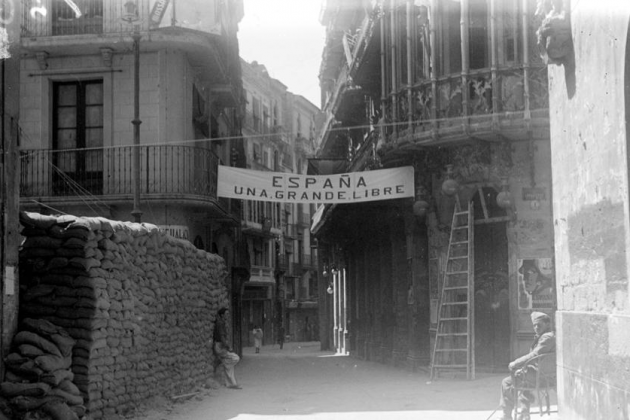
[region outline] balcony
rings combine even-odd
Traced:
[[[301,268],[306,271],[313,270],[317,270],[318,266],[318,260],[316,255],[310,254],[302,254],[301,259]]]
[[[132,145],[108,149],[89,150],[21,150],[21,163],[20,192],[22,200],[36,197],[39,201],[58,202],[81,202],[87,196],[94,196],[104,202],[122,202],[131,200],[133,195],[133,180]],[[217,203],[235,216],[240,213],[240,207],[236,208],[234,200],[217,199],[217,173],[219,158],[210,150],[196,147],[176,145],[140,146],[140,158],[141,200],[181,200],[202,203]]]
[[[126,15],[124,6],[129,0],[75,0],[71,2],[63,0],[39,0],[28,2],[23,0],[24,8],[21,24],[21,48],[24,56],[37,57],[44,69],[46,57],[53,57],[96,54],[104,56],[103,62],[110,62],[112,53],[128,53],[132,33],[135,29],[141,34],[140,52],[155,51],[165,48],[174,48],[187,54],[192,68],[204,69],[199,72],[201,80],[221,86],[225,91],[218,94],[233,96],[232,85],[241,71],[235,46],[235,35],[231,37],[229,21],[228,10],[216,1],[198,0],[176,1],[154,0],[136,0],[138,10],[137,15]],[[131,16],[138,19],[132,23],[126,18]]]
[[[39,0],[35,2],[23,2],[32,5],[28,10],[26,5],[22,25],[23,36],[30,37],[41,37],[96,34],[117,34],[129,32],[128,16],[125,5],[129,0],[77,0],[70,2],[63,0]],[[136,18],[141,31],[152,30],[169,27],[176,27],[220,35],[222,29],[220,24],[221,18],[219,9],[215,1],[195,0],[188,0],[184,2],[170,2],[162,0],[136,0],[138,10]]]
[[[249,282],[269,283],[275,283],[274,271],[272,267],[252,265],[250,271],[250,277]]]
[[[285,275],[286,276],[292,276],[294,272],[293,269],[294,268],[293,264],[290,260],[290,257],[287,255],[279,255],[277,258],[276,267],[276,271],[281,273]]]
[[[309,214],[305,213],[298,208],[297,217],[297,225],[298,229],[303,229],[308,228],[310,227],[311,219]]]
[[[286,224],[282,227],[282,231],[284,238],[289,239],[297,239],[299,235],[300,232],[298,228],[298,225],[294,224]]]
[[[521,67],[496,70],[485,69],[464,75],[454,75],[426,81],[404,89],[390,95],[385,107],[386,120],[395,122],[386,131],[386,142],[381,153],[386,155],[390,150],[409,153],[409,148],[441,144],[449,142],[465,140],[471,137],[490,139],[498,133],[505,138],[524,139],[528,131],[545,130],[549,125],[547,77],[546,67]]]

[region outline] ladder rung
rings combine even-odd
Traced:
[[[467,305],[468,303],[467,301],[463,301],[461,302],[443,302],[442,305],[449,305],[447,306],[454,305]]]
[[[468,320],[468,318],[466,317],[451,317],[449,318],[440,318],[440,321],[455,321]]]
[[[434,351],[439,352],[448,352],[453,351],[468,352],[468,349],[437,349]]]
[[[455,245],[467,243],[466,244],[470,241],[458,241],[456,242],[451,242],[451,245]]]
[[[469,212],[467,209],[466,211],[456,212],[454,212],[454,215],[463,215],[467,214],[465,215],[469,214]]]
[[[465,336],[470,335],[467,333],[437,333],[437,336]]]
[[[464,289],[468,289],[468,286],[452,286],[450,287],[444,287],[443,290],[453,290]]]
[[[452,230],[457,230],[468,229],[468,226],[456,226],[458,227],[453,227]]]
[[[453,365],[433,365],[434,368],[467,368],[468,366],[469,365],[463,364],[459,364],[455,365],[455,364]]]
[[[469,256],[467,255],[463,256],[451,257],[447,258],[450,260],[455,259],[460,259],[469,258]]]
[[[448,275],[457,274],[468,274],[468,271],[451,271],[453,272],[449,272],[445,273]]]

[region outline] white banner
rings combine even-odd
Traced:
[[[412,166],[398,168],[329,175],[306,175],[286,173],[257,171],[224,166],[218,166],[218,196],[238,199],[277,202],[302,203],[351,203],[414,197],[414,170]]]

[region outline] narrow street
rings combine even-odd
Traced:
[[[255,354],[253,348],[245,348],[243,358],[235,370],[243,390],[233,390],[225,388],[210,389],[174,404],[156,400],[154,407],[134,420],[197,420],[260,419],[281,418],[285,420],[300,419],[307,415],[309,419],[360,419],[487,420],[497,407],[501,375],[478,374],[474,381],[444,379],[429,384],[426,374],[414,374],[382,365],[319,351],[319,342],[306,343],[287,343],[282,351],[276,346],[264,346],[259,354]],[[543,418],[551,420],[558,420],[555,396],[552,392],[552,415]],[[538,417],[538,405],[532,405],[532,418]]]

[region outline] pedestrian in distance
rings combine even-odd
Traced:
[[[240,357],[234,352],[229,344],[227,329],[227,308],[222,308],[218,311],[213,334],[213,349],[216,356],[221,363],[220,367],[222,367],[225,373],[226,381],[226,386],[231,389],[241,389],[235,377],[235,366],[240,361]]]
[[[285,330],[283,326],[280,326],[277,339],[280,349],[283,349],[283,346],[285,338]]]
[[[263,331],[260,327],[256,325],[253,330],[254,341],[255,347],[255,353],[260,353],[260,349],[262,345],[263,337]]]
[[[500,405],[503,413],[499,420],[511,420],[513,411],[515,404],[514,385],[518,386],[525,385],[530,386],[534,384],[535,380],[536,363],[531,360],[545,353],[554,353],[556,350],[556,343],[555,334],[552,330],[551,325],[551,319],[547,314],[540,312],[531,312],[531,319],[535,334],[535,338],[529,353],[514,360],[508,366],[512,376],[503,379],[502,383]],[[519,397],[519,402],[521,406],[521,412],[517,420],[530,420],[529,409],[531,404],[534,400],[534,395],[529,392],[522,392]]]

